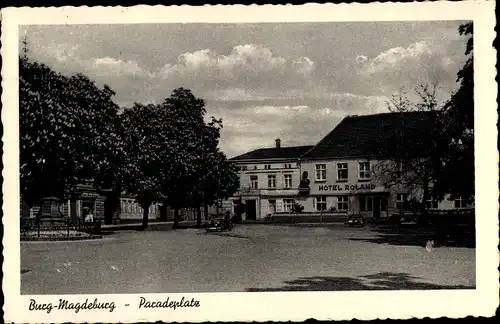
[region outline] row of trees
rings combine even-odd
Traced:
[[[160,104],[136,105],[122,112],[112,99],[115,93],[107,86],[100,88],[86,76],[79,74],[69,77],[51,70],[48,66],[31,61],[26,54],[19,59],[20,73],[20,178],[22,198],[30,207],[39,203],[43,197],[53,196],[63,200],[76,199],[77,187],[83,184],[90,184],[98,188],[112,189],[106,204],[106,213],[113,213],[117,200],[123,192],[134,195],[144,211],[142,227],[147,227],[149,206],[157,201],[174,208],[174,227],[178,226],[180,208],[197,208],[198,223],[201,223],[201,208],[205,207],[205,216],[208,212],[208,206],[233,194],[240,185],[236,167],[228,162],[224,153],[218,149],[223,120],[212,118],[207,123],[204,100],[195,97],[190,90],[181,88],[175,90]]]
[[[383,177],[387,186],[395,186],[399,185],[420,191],[420,206],[422,219],[426,217],[426,203],[429,198],[442,199],[449,193],[453,199],[459,197],[465,200],[471,200],[474,196],[474,107],[473,53],[473,23],[467,23],[460,26],[459,33],[468,38],[465,54],[468,58],[458,74],[457,82],[461,85],[445,103],[439,103],[436,96],[437,84],[418,86],[415,90],[417,101],[413,101],[407,93],[401,92],[393,96],[392,100],[388,104],[389,110],[396,113],[400,112],[417,111],[428,112],[429,124],[427,137],[412,137],[412,146],[401,137],[407,136],[411,129],[405,129],[405,134],[395,134],[395,139],[392,144],[392,156],[376,165],[376,173]]]

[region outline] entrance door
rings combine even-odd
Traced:
[[[381,199],[380,197],[373,197],[373,216],[375,219],[379,219],[380,218],[381,202],[380,203]]]
[[[256,200],[248,200],[245,202],[246,208],[246,219],[249,220],[256,220]]]

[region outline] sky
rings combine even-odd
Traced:
[[[66,74],[83,73],[100,85],[108,84],[116,93],[114,100],[124,110],[136,103],[160,103],[179,87],[191,89],[195,96],[206,101],[207,115],[223,119],[220,147],[230,157],[263,147],[273,147],[275,138],[280,138],[282,146],[313,145],[334,128],[345,116],[388,112],[387,101],[400,90],[412,94],[416,86],[426,84],[438,84],[438,99],[443,103],[457,87],[457,74],[465,59],[464,55],[466,39],[458,34],[459,21],[444,21],[420,22],[387,22],[248,24],[158,24],[21,26],[20,37],[27,37],[30,58],[46,64],[57,71]]]

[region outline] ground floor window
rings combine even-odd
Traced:
[[[320,196],[315,198],[316,202],[316,210],[319,211],[325,211],[327,209],[326,196]]]
[[[283,204],[284,208],[284,212],[292,212],[293,210],[294,200],[292,199],[284,199]]]
[[[438,200],[434,197],[431,196],[426,202],[426,208],[429,209],[438,209]]]
[[[347,211],[348,209],[348,196],[337,196],[337,210],[342,211]]]
[[[276,200],[269,200],[268,205],[269,203],[268,212],[272,214],[276,213]]]
[[[396,197],[396,208],[400,210],[402,210],[406,209],[407,205],[407,194],[405,193],[398,193]]]

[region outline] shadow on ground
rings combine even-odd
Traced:
[[[222,232],[201,232],[196,234],[197,235],[213,235],[225,237],[232,237],[236,238],[249,239],[250,237],[238,234],[232,233]]]
[[[275,288],[248,288],[246,292],[261,292],[284,291],[338,291],[361,290],[426,290],[449,289],[475,289],[475,286],[460,286],[462,285],[452,286],[440,285],[418,281],[420,278],[412,276],[406,273],[396,273],[382,272],[377,274],[355,277],[332,277],[326,276],[304,277],[289,281],[285,281],[283,287]]]
[[[454,231],[438,237],[434,231],[428,229],[424,229],[411,226],[412,227],[401,227],[398,231],[393,227],[375,227],[371,229],[371,233],[376,233],[376,237],[362,238],[351,238],[348,240],[357,241],[361,241],[379,244],[386,244],[402,246],[416,246],[425,247],[428,240],[434,240],[437,247],[452,247],[475,248],[475,237],[474,233],[458,231]]]

